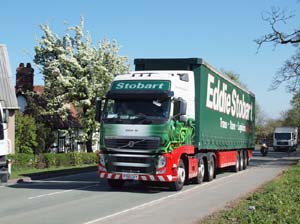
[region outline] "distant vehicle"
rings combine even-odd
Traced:
[[[11,145],[7,135],[8,112],[8,110],[4,110],[1,104],[1,100],[0,102],[0,182],[4,183],[8,181],[8,178],[10,174],[10,163],[7,156],[11,151]]]
[[[264,139],[261,143],[261,150],[260,148],[262,156],[266,156],[268,153],[268,147],[266,139]]]
[[[297,147],[298,137],[298,128],[292,127],[276,127],[274,131],[273,138],[273,147],[274,151],[283,150],[288,151],[286,150],[295,151]]]
[[[101,101],[97,100],[97,121],[101,121],[100,132],[99,177],[107,179],[109,185],[113,188],[121,188],[125,181],[132,180],[140,181],[167,182],[171,190],[180,190],[184,184],[190,182],[199,184],[204,180],[210,181],[215,178],[217,168],[231,167],[234,172],[245,169],[251,157],[254,146],[254,120],[255,96],[250,92],[218,71],[200,58],[186,58],[184,59],[135,59],[136,70],[128,74],[116,76],[112,83],[110,88],[106,95],[104,107],[101,115]]]

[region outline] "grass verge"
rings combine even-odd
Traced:
[[[224,210],[207,217],[199,221],[198,223],[205,224],[258,224],[256,223],[271,224],[300,223],[300,164],[290,166],[288,170],[284,171],[282,175],[265,185],[257,191],[242,199],[233,203]]]

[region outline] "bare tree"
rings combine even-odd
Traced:
[[[286,86],[288,91],[291,92],[300,91],[300,28],[297,28],[287,33],[280,30],[279,27],[281,25],[287,25],[287,21],[295,17],[295,15],[286,15],[286,11],[278,8],[273,8],[268,12],[264,12],[262,15],[262,19],[267,22],[268,22],[271,28],[271,32],[255,40],[258,46],[258,51],[264,43],[274,43],[275,48],[278,44],[283,45],[292,45],[295,49],[295,53],[288,59],[284,63],[280,70],[275,74],[271,87],[271,89],[277,89],[284,81],[287,85]]]

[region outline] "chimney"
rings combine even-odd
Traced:
[[[24,66],[24,63],[20,63],[19,67],[16,70],[16,85],[15,90],[16,88],[16,94],[19,95],[23,94],[27,91],[33,91],[33,85],[34,69],[32,68],[30,63],[27,63],[25,68]]]

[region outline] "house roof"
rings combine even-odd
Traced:
[[[9,109],[19,109],[16,98],[15,91],[15,90],[12,84],[12,75],[10,67],[8,55],[6,46],[2,44],[0,44],[0,100],[5,102],[4,103],[2,102],[3,107]]]
[[[33,91],[37,93],[38,95],[42,95],[44,93],[45,89],[45,87],[40,85],[37,85],[33,86]]]

